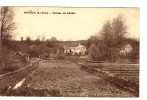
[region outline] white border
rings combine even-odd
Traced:
[[[44,6],[61,7],[139,7],[140,9],[140,16],[141,14],[140,21],[140,49],[140,81],[140,97],[138,98],[124,98],[122,99],[129,100],[143,100],[146,98],[147,90],[147,80],[146,76],[147,70],[146,71],[147,66],[145,66],[147,61],[146,57],[147,55],[147,48],[146,42],[147,44],[147,37],[146,39],[147,34],[146,29],[147,31],[147,24],[146,26],[147,21],[147,17],[146,12],[147,9],[146,0],[0,0],[0,6]],[[1,100],[8,99],[24,99],[22,100],[28,99],[33,100],[31,99],[41,100],[42,98],[35,97],[36,98],[14,98],[16,97],[11,98],[5,97],[7,98],[3,97],[2,96]],[[52,99],[60,99],[64,100],[65,99],[69,99],[69,98],[50,98]],[[114,98],[102,98],[102,100],[104,99],[105,100],[116,99]],[[93,99],[97,99],[95,98],[81,98],[83,99],[87,99],[89,100]],[[74,98],[70,98],[72,100],[76,99]],[[43,98],[44,99],[51,99],[49,98]],[[121,99],[123,98],[119,98],[119,100]],[[75,98],[77,99],[79,99],[79,98]],[[101,98],[96,98],[99,99]]]
[[[66,7],[64,6],[69,7],[136,7],[140,6],[140,2],[142,1],[138,0],[12,0],[14,1],[10,0],[0,0],[0,5],[3,6],[62,6]]]

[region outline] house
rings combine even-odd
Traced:
[[[129,44],[127,44],[123,46],[120,51],[120,55],[125,55],[131,53],[133,49],[131,45]]]
[[[29,54],[24,53],[20,52],[14,52],[16,53],[12,54],[12,60],[15,62],[29,62]]]
[[[78,44],[80,45],[72,46],[64,46],[64,53],[66,54],[70,54],[74,55],[79,54],[84,55],[86,52],[86,47],[84,45]]]

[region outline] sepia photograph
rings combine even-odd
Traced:
[[[134,98],[139,98],[140,90],[139,86],[140,60],[139,56],[140,47],[139,49],[140,41],[140,9],[136,7],[124,8],[110,8],[82,7],[21,7],[1,6],[0,9],[0,98],[5,96],[9,97],[13,96],[18,97],[18,96],[29,97],[93,97],[100,98],[105,97]]]

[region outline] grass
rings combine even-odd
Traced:
[[[1,70],[0,73],[1,74],[3,74],[14,71],[20,68],[19,66],[9,66],[11,67],[6,67]]]
[[[36,96],[40,97],[45,96],[51,96],[60,97],[61,96],[59,90],[50,90],[50,91],[47,89],[36,89],[29,87],[22,87],[24,88],[20,88],[16,90],[12,90],[12,89],[4,93],[3,94],[3,95],[12,96]]]

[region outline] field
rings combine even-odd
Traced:
[[[108,72],[116,76],[121,79],[123,79],[127,81],[133,82],[139,84],[139,64],[121,64],[113,63],[115,64],[105,63],[102,64],[98,63],[100,64],[96,63],[91,63],[87,65],[94,68],[97,68],[105,72]]]
[[[122,90],[128,91],[132,93],[133,93],[134,96],[138,97],[139,95],[139,64],[129,64],[107,63],[87,63],[89,64],[84,64],[82,65],[82,69],[86,70],[87,72],[94,73],[92,72],[96,73],[96,75],[102,78],[107,81],[112,85],[117,87],[118,88]]]
[[[88,72],[82,69],[81,66],[75,63],[68,61],[41,61],[40,64],[39,68],[33,71],[26,79],[26,81],[20,89],[16,90],[9,94],[9,95],[22,96],[51,96],[70,97],[135,97],[134,94],[129,91],[123,90],[114,85],[112,85],[109,81],[104,78],[102,73],[94,71]],[[102,75],[100,76],[96,75],[98,74]]]

